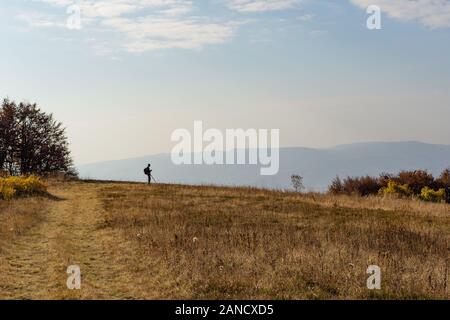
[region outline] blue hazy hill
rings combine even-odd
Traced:
[[[324,190],[335,176],[344,177],[348,176],[377,175],[383,172],[395,173],[401,170],[411,170],[422,169],[427,170],[438,176],[442,170],[450,166],[450,145],[440,145],[415,142],[369,142],[341,145],[326,149],[317,149],[298,147],[280,149],[280,169],[278,174],[274,176],[260,176],[259,166],[249,165],[185,165],[177,166],[173,164],[169,154],[161,154],[121,160],[101,162],[77,167],[82,178],[88,178],[105,180],[146,181],[143,170],[147,163],[151,163],[154,170],[154,174],[159,182],[190,184],[240,185],[283,189],[291,187],[290,178],[291,174],[299,174],[303,176],[305,185],[311,190]]]

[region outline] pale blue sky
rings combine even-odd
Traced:
[[[395,1],[379,0],[267,0],[127,0],[93,1],[49,0],[0,0],[0,53],[0,96],[37,103],[66,125],[77,164],[171,151],[170,133],[177,128],[192,128],[194,120],[203,120],[206,127],[224,128],[277,128],[281,130],[281,146],[325,147],[343,143],[379,140],[419,140],[427,142],[450,144],[450,5],[448,0]],[[366,6],[377,3],[382,11],[382,30],[369,31],[366,27]],[[82,30],[71,30],[66,27],[67,8],[76,2],[82,10]]]

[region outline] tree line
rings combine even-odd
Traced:
[[[17,103],[8,99],[4,99],[0,109],[0,169],[5,172],[11,175],[29,175],[33,174],[43,176],[61,172],[71,176],[76,176],[76,171],[74,168],[65,129],[62,124],[54,119],[52,114],[48,114],[40,110],[36,104],[26,103]]]
[[[430,173],[424,170],[402,171],[397,174],[392,174],[384,173],[377,177],[366,176],[360,177],[348,177],[342,180],[338,176],[334,179],[329,187],[329,193],[334,194],[339,194],[367,196],[380,194],[389,195],[395,195],[399,197],[414,197],[429,201],[439,202],[444,201],[450,204],[450,168],[442,171],[439,177],[435,177]]]

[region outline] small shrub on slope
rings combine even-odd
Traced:
[[[437,191],[434,190],[428,187],[424,187],[421,191],[420,199],[425,200],[423,201],[438,202],[442,202],[446,200],[446,194],[445,189],[442,188]]]
[[[413,191],[411,190],[407,184],[402,185],[397,183],[393,181],[389,181],[387,187],[380,189],[380,194],[402,197],[409,197],[413,195]]]

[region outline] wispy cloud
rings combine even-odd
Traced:
[[[31,27],[42,28],[61,27],[65,27],[65,25],[62,21],[58,21],[58,17],[38,12],[27,12],[17,15],[15,18],[25,23],[29,26]]]
[[[82,1],[66,0],[32,0],[35,1],[62,7],[67,7],[71,5],[77,5],[81,10],[85,17],[94,18],[105,18],[118,17],[126,14],[137,13],[143,10],[148,9],[160,10],[168,12],[172,12],[185,13],[191,10],[192,6],[192,1],[188,0],[86,0]]]
[[[439,28],[450,27],[450,1],[446,0],[365,0],[349,0],[354,4],[362,8],[366,8],[370,5],[378,5],[383,12],[387,13],[391,17],[403,21],[417,21],[427,27],[432,29]]]
[[[303,14],[305,15],[298,16],[297,19],[304,22],[313,20],[314,19],[314,15],[312,14]]]
[[[231,22],[225,23],[217,23],[211,22],[204,18],[193,17],[180,19],[176,19],[171,17],[145,16],[145,17],[132,19],[124,18],[108,19],[103,21],[103,25],[122,33],[126,36],[127,40],[125,44],[126,50],[130,52],[140,52],[173,48],[180,49],[200,49],[204,46],[210,44],[218,44],[223,43],[232,38],[236,24]]]
[[[262,12],[271,11],[284,10],[292,8],[299,4],[302,1],[298,0],[227,0],[227,4],[230,9],[235,10],[241,12]]]
[[[85,24],[93,31],[99,30],[117,33],[123,37],[116,51],[123,50],[130,52],[142,52],[174,48],[179,49],[201,49],[207,45],[220,44],[232,39],[239,24],[232,21],[218,21],[208,17],[195,15],[193,1],[187,0],[123,0],[95,1],[89,0],[77,2],[69,0],[33,0],[63,8],[75,4],[80,8],[84,28]],[[29,15],[24,15],[23,19],[31,26],[39,27],[45,25],[42,20]],[[115,51],[102,45],[102,53],[108,53]],[[53,23],[48,20],[48,27]]]

